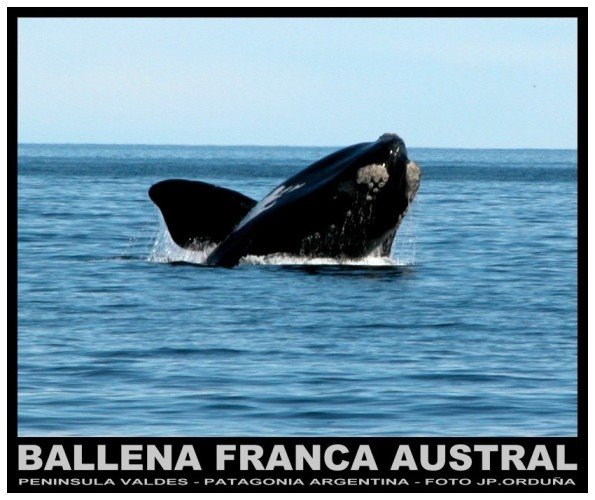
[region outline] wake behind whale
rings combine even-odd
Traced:
[[[149,196],[160,209],[170,237],[179,248],[173,252],[196,256],[206,265],[232,267],[240,262],[277,263],[283,261],[349,264],[353,262],[370,261],[395,265],[390,258],[395,235],[419,188],[421,173],[419,166],[408,158],[404,142],[396,134],[384,134],[376,142],[356,144],[340,150],[321,159],[279,185],[259,202],[235,191],[202,182],[176,179],[162,181],[150,187]]]

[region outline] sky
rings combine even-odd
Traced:
[[[20,143],[210,144],[231,145],[299,145],[340,146],[373,140],[385,132],[399,133],[410,147],[513,148],[577,148],[577,31],[575,19],[380,18],[366,19],[248,19],[146,19],[20,18],[18,24],[18,137]]]

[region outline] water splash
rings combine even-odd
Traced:
[[[281,253],[277,254],[261,255],[248,255],[241,260],[241,263],[251,265],[291,265],[302,266],[306,265],[319,266],[335,266],[339,265],[344,266],[364,266],[369,267],[392,266],[404,265],[391,257],[368,256],[360,259],[340,259],[332,258],[304,257]]]
[[[155,242],[161,234],[163,222],[138,230],[128,241],[128,243],[124,251],[115,259],[126,260],[145,260],[147,253],[151,252]]]
[[[393,242],[391,254],[401,265],[411,265],[416,263],[417,259],[417,255],[419,250],[415,228],[415,215],[417,211],[416,206],[420,203],[416,200],[410,208],[399,229]]]
[[[409,221],[404,223],[397,236],[401,235],[394,243],[392,253],[390,257],[380,255],[380,249],[375,250],[368,256],[356,259],[321,257],[309,257],[299,256],[283,253],[278,253],[266,255],[247,255],[240,260],[240,265],[289,265],[302,266],[306,265],[319,266],[351,266],[382,267],[407,266],[415,263],[416,249],[416,240],[410,215]],[[206,243],[204,247],[197,249],[185,249],[178,246],[171,238],[165,224],[162,219],[147,260],[150,262],[167,263],[182,262],[200,265],[204,265],[207,258],[217,245]]]
[[[204,264],[208,256],[214,249],[216,245],[212,244],[207,244],[202,248],[194,250],[181,248],[173,241],[162,218],[159,230],[147,260],[150,262],[169,263],[176,262],[185,262],[199,265]]]

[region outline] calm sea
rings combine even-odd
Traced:
[[[149,436],[382,435],[571,436],[576,434],[577,278],[577,174],[575,150],[472,150],[410,149],[409,155],[423,167],[423,178],[418,197],[398,233],[391,262],[367,260],[349,265],[293,259],[250,259],[233,270],[196,266],[202,256],[180,251],[169,240],[158,211],[146,196],[149,185],[166,178],[189,178],[215,183],[259,199],[287,177],[334,150],[330,148],[169,146],[19,145],[18,186],[18,405],[19,435],[140,435]]]

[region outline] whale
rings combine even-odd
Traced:
[[[303,257],[328,257],[340,260],[363,258],[370,255],[389,256],[398,228],[417,194],[421,180],[421,167],[409,158],[404,141],[397,134],[387,133],[380,136],[376,141],[360,143],[343,148],[315,162],[272,189],[265,197],[258,201],[230,189],[195,180],[171,179],[161,181],[151,186],[147,194],[160,210],[172,240],[183,249],[199,250],[210,246],[214,247],[204,262],[209,266],[234,267],[247,255],[285,254]]]

